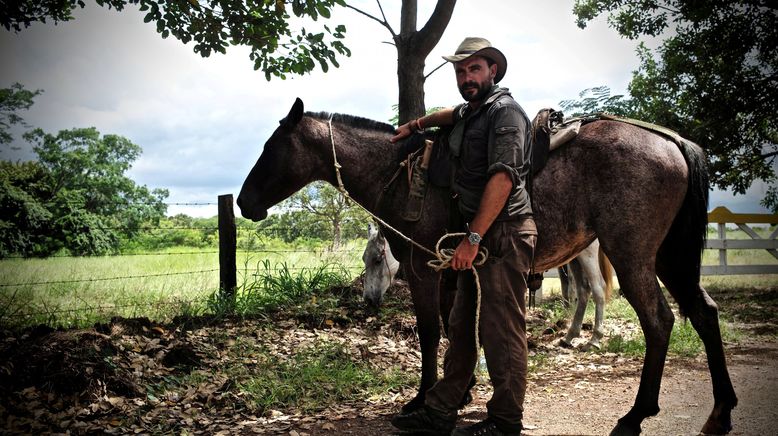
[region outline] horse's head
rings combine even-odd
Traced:
[[[322,131],[321,124],[303,118],[305,108],[301,99],[297,98],[287,116],[281,120],[279,126],[265,144],[261,155],[244,182],[237,200],[243,216],[256,221],[266,218],[268,209],[287,198],[310,182],[322,178],[325,165],[322,164],[322,155],[310,146],[311,142],[325,137],[326,130]]]
[[[386,240],[379,230],[371,223],[368,229],[368,242],[363,254],[363,261],[365,265],[365,272],[363,298],[368,303],[375,307],[379,307],[382,303],[383,297],[399,268],[399,263],[393,256]]]

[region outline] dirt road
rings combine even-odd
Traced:
[[[525,405],[525,436],[553,435],[607,435],[620,417],[631,408],[639,381],[640,359],[617,362],[616,357],[612,364],[602,362],[573,365],[559,370],[554,374],[547,374],[530,384]],[[727,349],[730,372],[739,400],[739,405],[733,412],[733,435],[778,435],[778,341],[762,341]],[[660,397],[661,413],[643,422],[643,435],[697,435],[712,408],[713,402],[709,374],[704,358],[692,359],[674,359],[668,360]],[[331,420],[290,428],[285,434],[311,435],[330,434],[367,435],[396,434],[389,421],[402,402],[395,403],[350,419]],[[480,383],[473,403],[460,413],[459,425],[472,423],[484,418],[484,406],[490,395],[488,385]]]

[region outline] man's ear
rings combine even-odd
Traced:
[[[490,75],[492,80],[494,80],[496,76],[497,72],[497,65],[498,64],[494,63],[489,67],[490,71]]]

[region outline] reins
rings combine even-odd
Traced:
[[[378,222],[395,233],[408,242],[427,253],[437,258],[437,254],[417,242],[406,236],[401,232],[390,225],[385,221],[351,198],[343,183],[340,171],[341,166],[338,161],[335,146],[332,125],[332,116],[330,116],[328,123],[334,163],[336,173],[336,177],[338,185],[337,188],[342,195],[348,200],[351,200],[361,208],[369,215]]]
[[[340,171],[341,166],[338,162],[333,133],[332,122],[332,115],[328,120],[328,125],[334,164],[338,186],[337,187],[338,191],[348,200],[350,200],[378,222],[408,242],[434,257],[435,258],[428,261],[427,265],[437,272],[451,267],[451,260],[455,251],[454,249],[441,249],[440,245],[442,241],[450,237],[458,237],[466,236],[466,233],[448,233],[444,235],[437,241],[434,252],[415,241],[390,225],[385,221],[351,198],[343,183]],[[470,268],[474,275],[477,291],[477,296],[475,330],[476,352],[477,354],[480,348],[479,332],[481,299],[481,292],[480,279],[476,267],[484,264],[488,257],[488,250],[484,247],[480,247],[477,255]]]

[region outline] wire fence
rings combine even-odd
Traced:
[[[16,324],[26,320],[51,319],[61,323],[64,317],[71,320],[90,319],[95,314],[125,316],[127,309],[140,316],[165,308],[174,310],[183,306],[202,303],[219,291],[219,268],[206,267],[217,264],[221,250],[209,249],[207,245],[189,250],[120,252],[97,256],[59,254],[43,259],[29,258],[22,256],[7,256],[0,264],[0,325],[10,320]],[[240,255],[242,268],[238,268],[244,283],[260,275],[281,271],[296,272],[327,267],[347,272],[353,276],[363,272],[360,258],[363,247],[354,248],[353,243],[343,248],[322,248],[290,247],[276,247],[278,241],[267,241],[280,235],[299,234],[301,229],[291,226],[245,227],[245,222],[236,232],[245,240],[255,239],[249,247],[235,249],[235,255]],[[213,225],[180,225],[173,222],[172,226],[159,225],[113,226],[112,230],[142,232],[154,237],[168,232],[183,231],[199,232],[203,235],[216,235],[220,228]],[[156,268],[174,261],[178,267],[189,266],[180,271],[147,271],[151,262]],[[175,202],[166,205],[197,206],[213,206],[219,203],[207,202]],[[162,289],[151,297],[135,297],[134,293],[140,294],[146,291],[138,286]],[[48,271],[46,265],[59,262],[68,266],[56,271]],[[46,300],[47,294],[70,294],[61,299]],[[21,270],[29,265],[31,273],[25,275],[11,269]],[[178,279],[176,283],[164,282],[165,278]],[[122,301],[117,298],[123,295],[131,297]],[[69,265],[72,258],[78,266]],[[293,263],[302,260],[303,266]],[[139,282],[135,286],[128,282]]]

